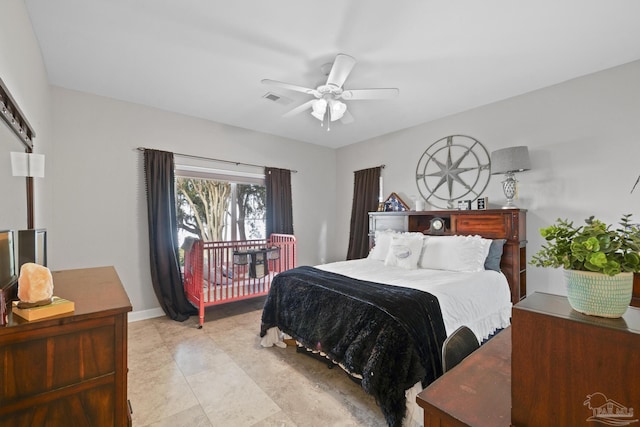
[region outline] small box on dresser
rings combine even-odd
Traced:
[[[533,426],[572,426],[627,425],[620,422],[640,423],[640,308],[629,307],[621,319],[609,319],[584,315],[571,309],[566,297],[541,293],[535,293],[514,306],[512,317],[512,425],[516,427]]]

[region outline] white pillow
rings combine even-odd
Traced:
[[[476,272],[484,270],[484,264],[490,249],[491,243],[491,239],[485,239],[479,236],[431,236],[427,242],[420,258],[420,268],[467,272]]]
[[[385,265],[390,266],[396,266],[407,269],[417,269],[419,260],[422,252],[424,239],[423,235],[397,235],[392,237],[391,242],[385,260]]]
[[[423,239],[427,237],[420,232],[400,232],[389,229],[390,230],[379,230],[375,231],[375,245],[370,251],[368,257],[370,259],[385,261],[391,242],[392,236],[411,236]]]
[[[375,245],[370,251],[368,258],[376,260],[384,261],[388,252],[391,241],[392,236],[398,234],[392,230],[385,230],[383,231],[379,230],[375,232]]]

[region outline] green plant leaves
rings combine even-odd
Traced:
[[[599,272],[610,275],[615,275],[623,271],[632,272],[640,272],[640,229],[631,223],[631,214],[625,214],[620,221],[621,228],[614,230],[608,225],[592,217],[585,220],[585,226],[575,227],[573,223],[559,218],[554,225],[540,229],[540,233],[546,242],[542,247],[532,258],[530,264],[535,266],[571,269],[576,270]]]

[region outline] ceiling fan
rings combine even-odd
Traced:
[[[394,88],[346,89],[342,87],[356,63],[355,58],[345,54],[338,54],[330,68],[326,83],[321,85],[314,89],[263,78],[262,83],[312,95],[316,98],[308,101],[286,113],[283,117],[289,117],[311,109],[311,115],[321,121],[321,125],[327,124],[327,131],[329,131],[330,122],[338,120],[345,124],[352,123],[354,119],[347,109],[346,104],[340,101],[389,99],[398,95],[400,89]]]

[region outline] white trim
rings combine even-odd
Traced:
[[[186,165],[176,164],[175,167],[176,171],[186,171],[213,174],[230,175],[235,176],[252,178],[261,179],[265,179],[265,174],[246,172],[227,170],[218,169],[203,167]]]
[[[131,312],[128,316],[128,323],[149,319],[164,316],[165,314],[161,307],[151,309]]]

